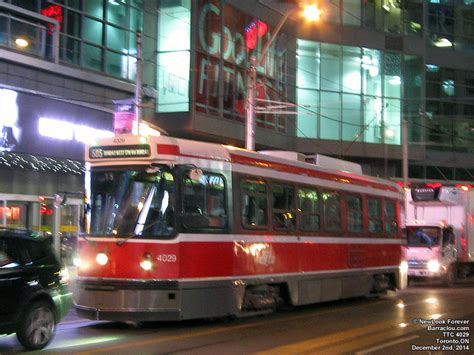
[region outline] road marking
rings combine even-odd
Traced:
[[[269,349],[258,353],[259,355],[280,354],[315,353],[315,349],[333,346],[340,346],[342,341],[345,345],[349,342],[358,340],[364,336],[368,336],[373,337],[375,333],[379,333],[387,331],[395,328],[396,321],[391,320],[391,321],[380,322],[357,328],[351,328],[346,330],[328,334],[328,335],[317,337],[316,338]]]
[[[414,336],[409,336],[392,341],[378,346],[376,346],[366,349],[356,352],[355,355],[363,355],[368,354],[375,351],[388,347],[401,343],[405,342],[419,338],[419,336],[417,335],[412,335]]]

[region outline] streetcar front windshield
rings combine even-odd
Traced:
[[[411,226],[407,226],[407,240],[408,246],[419,247],[430,247],[438,245],[440,241],[441,229],[437,227],[429,227]]]
[[[141,236],[152,237],[168,237],[174,234],[174,176],[167,167],[151,167],[135,170],[91,170],[91,196],[90,235],[107,236],[113,235],[119,237]]]

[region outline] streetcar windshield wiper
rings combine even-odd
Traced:
[[[120,239],[118,240],[117,240],[116,244],[117,246],[121,246],[127,242],[130,239],[136,236],[138,234],[130,234],[122,237],[116,237]]]

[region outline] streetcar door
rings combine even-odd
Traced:
[[[67,265],[72,265],[76,249],[77,240],[80,230],[80,223],[81,213],[83,206],[83,200],[79,198],[75,198],[65,197],[61,203],[57,203],[54,213],[55,215],[52,221],[52,228],[53,236],[55,239],[55,244],[56,252]]]

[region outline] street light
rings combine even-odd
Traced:
[[[316,5],[312,4],[310,5],[305,5],[304,7],[303,14],[306,19],[313,22],[319,21],[322,12]]]
[[[269,41],[265,45],[258,59],[253,55],[250,58],[250,65],[248,70],[247,87],[246,123],[246,149],[251,150],[255,150],[255,108],[257,85],[257,68],[263,64],[266,54],[273,43],[284,24],[286,22],[290,15],[294,13],[295,9],[290,9],[285,14],[280,21],[274,31]],[[311,22],[319,21],[322,11],[315,5],[304,5],[303,15],[307,21],[313,21]]]

